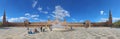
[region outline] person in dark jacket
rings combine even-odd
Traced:
[[[43,28],[41,26],[40,29],[41,33],[43,30]]]

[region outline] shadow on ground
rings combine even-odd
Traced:
[[[0,27],[0,29],[9,29],[11,28],[5,27]]]

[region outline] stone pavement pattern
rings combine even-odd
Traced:
[[[19,28],[13,27],[11,27],[7,29],[0,29],[0,33],[1,31],[0,35],[0,39],[120,39],[120,29],[118,28],[111,28],[113,29],[106,27],[97,27],[87,28],[87,29],[82,27],[74,28],[74,30],[70,31],[63,31],[65,32],[56,31],[42,32],[35,34],[27,34],[27,32],[26,28],[22,27],[17,27]]]

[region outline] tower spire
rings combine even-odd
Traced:
[[[110,9],[109,12],[109,27],[112,27],[112,13]]]
[[[3,20],[3,25],[7,24],[6,23],[6,11],[4,9]]]
[[[109,18],[112,18],[112,13],[110,9],[109,12]]]

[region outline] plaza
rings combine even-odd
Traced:
[[[60,32],[54,31],[45,32],[41,32],[36,34],[29,34],[27,33],[27,29],[24,27],[8,27],[10,28],[7,27],[5,28],[1,28],[0,31],[1,32],[0,35],[0,39],[120,39],[120,30],[119,32],[120,29],[118,28],[103,27],[93,27],[89,28],[79,27],[74,27],[73,30]]]

